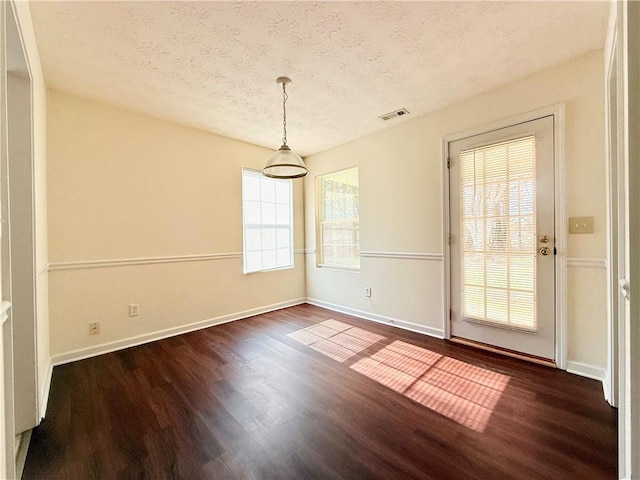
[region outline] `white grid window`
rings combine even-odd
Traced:
[[[460,152],[460,178],[462,271],[463,299],[462,303],[463,317],[532,330],[536,330],[536,302],[535,295],[536,255],[535,154],[535,136],[527,137]]]
[[[317,177],[316,185],[318,208],[318,265],[342,268],[360,269],[359,207],[358,178],[358,171],[357,167]]]
[[[284,268],[293,267],[293,221],[292,184],[291,180],[275,179],[264,177],[257,171],[242,169],[243,226],[243,245],[244,273],[249,273]]]

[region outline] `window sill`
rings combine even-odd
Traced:
[[[293,265],[289,265],[289,266],[273,268],[269,269],[259,270],[248,272],[243,272],[244,275],[248,275],[255,274],[271,272],[284,270],[293,269],[296,267]]]
[[[316,267],[320,269],[327,270],[334,270],[347,272],[356,273],[360,273],[360,267],[342,267],[338,266],[321,264],[317,264]]]

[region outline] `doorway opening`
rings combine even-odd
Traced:
[[[445,296],[445,310],[449,313],[445,328],[447,338],[498,352],[564,368],[564,275],[564,238],[562,224],[562,169],[560,143],[562,107],[557,107],[445,138],[446,165],[445,170],[445,230],[446,234],[445,273],[448,287]]]

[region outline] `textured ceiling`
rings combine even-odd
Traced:
[[[30,3],[47,85],[51,87],[178,123],[276,149],[281,140],[281,91],[274,79],[284,74],[292,78],[287,106],[289,145],[302,156],[322,151],[525,76],[603,46],[609,2],[455,2],[103,2],[48,1]],[[377,116],[404,106],[412,115],[384,122]]]

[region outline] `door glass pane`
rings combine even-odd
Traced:
[[[523,138],[467,150],[460,153],[460,189],[462,276],[462,315],[467,318],[532,330],[536,331],[535,260],[536,253],[535,170],[535,136],[528,136]]]

